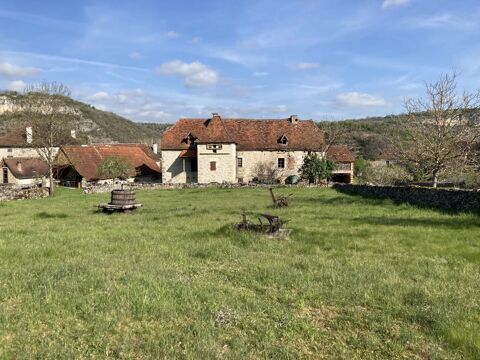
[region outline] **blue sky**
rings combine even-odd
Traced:
[[[172,122],[181,117],[208,117],[212,111],[231,117],[274,118],[297,114],[302,118],[331,120],[402,112],[402,99],[423,94],[423,82],[435,80],[443,73],[454,71],[460,72],[459,87],[473,91],[480,85],[480,2],[476,0],[330,0],[182,1],[27,1],[0,0],[0,89],[21,90],[25,84],[43,81],[59,81],[69,86],[75,98],[92,104],[99,108],[116,112],[136,121]]]

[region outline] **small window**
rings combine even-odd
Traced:
[[[239,157],[238,159],[237,157],[237,167],[242,168],[243,166],[243,158]]]
[[[206,147],[207,150],[221,150],[222,148],[222,144],[207,144]]]
[[[288,139],[286,135],[282,135],[279,139],[278,142],[283,145],[287,145],[288,143]]]
[[[211,161],[210,164],[210,170],[212,171],[216,171],[216,163],[215,161]]]
[[[9,153],[13,152],[13,149],[12,148],[8,148],[7,152],[9,152]]]
[[[278,168],[285,168],[285,159],[283,158],[278,158]]]

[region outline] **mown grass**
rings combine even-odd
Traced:
[[[0,203],[0,358],[275,358],[333,358],[337,359],[402,358],[456,359],[480,357],[480,217],[473,215],[455,215],[377,200],[345,195],[330,189],[278,189],[278,193],[294,193],[291,207],[279,210],[270,208],[270,197],[265,189],[203,189],[144,191],[136,195],[145,207],[136,213],[107,215],[95,212],[93,205],[108,200],[109,194],[85,195],[75,190],[60,189],[58,196],[52,199]],[[290,240],[274,240],[254,234],[236,233],[231,225],[239,221],[242,209],[274,213],[290,220],[288,225],[293,231]]]

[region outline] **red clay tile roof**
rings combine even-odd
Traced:
[[[81,176],[88,180],[98,180],[97,169],[100,164],[105,157],[114,156],[128,159],[135,170],[140,167],[145,166],[151,170],[160,173],[161,171],[154,158],[154,154],[148,146],[141,144],[96,144],[94,145],[83,145],[63,146],[61,150],[70,163]],[[132,176],[136,174],[132,173]]]
[[[47,176],[49,171],[47,163],[41,159],[37,158],[22,158],[5,158],[3,161],[4,166],[8,167],[11,172],[15,178],[20,179],[27,179],[36,177]]]
[[[197,151],[194,149],[185,149],[187,150],[182,150],[182,151],[179,156],[181,158],[197,158]]]
[[[32,147],[32,144],[27,143],[26,134],[26,127],[20,127],[0,137],[0,147]],[[62,143],[72,145],[81,143],[78,139],[69,136],[66,133],[64,140]],[[32,135],[35,137],[35,134]]]
[[[26,140],[26,130],[24,129],[16,129],[16,130],[0,137],[0,147],[26,147],[29,145]]]
[[[337,162],[354,162],[355,158],[353,154],[348,148],[346,145],[332,145],[328,148],[327,153],[327,159]]]
[[[241,151],[250,150],[288,150],[321,151],[323,140],[323,133],[312,120],[300,121],[293,125],[289,119],[255,120],[251,119],[223,119],[214,115],[214,119],[181,119],[173,126],[164,132],[161,144],[163,150],[181,150],[193,147],[185,140],[189,134],[195,138],[197,143],[215,142],[220,143],[233,142],[237,144],[237,150]],[[288,143],[283,146],[279,141],[283,134],[288,138]]]

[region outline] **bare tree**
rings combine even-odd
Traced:
[[[345,137],[349,134],[346,128],[341,126],[338,122],[332,121],[326,121],[321,123],[320,122],[320,127],[324,133],[324,141],[322,145],[322,152],[327,152],[332,145],[339,144],[345,141]]]
[[[407,111],[406,119],[401,122],[393,142],[398,154],[401,160],[427,176],[433,181],[433,187],[437,187],[439,177],[444,171],[458,169],[466,160],[473,146],[479,139],[480,130],[478,118],[480,107],[480,92],[474,93],[464,92],[460,94],[457,91],[457,74],[445,74],[436,82],[426,83],[426,98],[411,99],[405,100],[405,107]]]
[[[20,113],[24,117],[31,128],[30,132],[27,136],[27,143],[34,147],[41,158],[48,164],[50,185],[49,192],[50,196],[54,195],[55,188],[53,175],[56,155],[59,147],[72,142],[72,135],[71,131],[75,129],[76,124],[80,118],[80,114],[72,107],[68,105],[71,93],[67,86],[60,83],[52,82],[45,82],[28,86],[24,91],[23,96],[16,97],[17,108]]]

